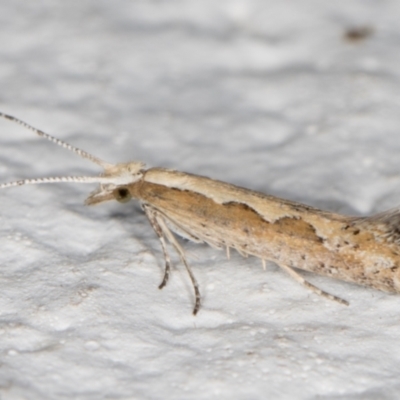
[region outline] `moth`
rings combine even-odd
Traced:
[[[48,134],[10,115],[0,113],[1,117],[17,123],[46,139],[100,166],[104,171],[98,176],[68,176],[27,179],[1,184],[0,189],[30,184],[54,183],[58,182],[95,183],[99,184],[86,200],[87,206],[114,200],[125,203],[132,199],[139,201],[149,221],[160,241],[165,260],[164,276],[158,288],[162,288],[167,284],[171,270],[171,259],[167,248],[168,243],[175,249],[189,276],[193,287],[195,300],[193,314],[199,312],[201,301],[199,286],[187,261],[184,250],[176,238],[176,234],[197,243],[205,243],[217,249],[234,249],[244,256],[252,255],[260,259],[265,269],[266,261],[274,262],[297,281],[318,294],[347,305],[347,301],[321,290],[304,279],[297,270],[303,270],[389,292],[400,293],[400,210],[396,209],[368,217],[352,217],[318,209],[296,202],[279,198],[206,177],[162,168],[146,168],[144,163],[135,161],[126,163],[111,164]]]

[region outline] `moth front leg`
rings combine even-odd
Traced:
[[[172,245],[178,254],[187,271],[192,283],[195,295],[195,305],[193,310],[193,314],[196,315],[200,308],[201,302],[201,298],[198,284],[192,271],[186,259],[184,251],[167,225],[165,221],[165,217],[158,211],[146,203],[145,205],[143,205],[145,212],[148,217],[151,224],[156,233],[159,237],[163,247],[165,256],[167,253],[166,260],[166,267],[164,279],[160,286],[162,287],[166,275],[168,280],[170,266],[169,257],[166,248],[164,237],[166,237],[171,245]]]
[[[170,275],[171,267],[171,260],[169,254],[167,250],[165,239],[162,230],[157,221],[154,210],[151,206],[144,204],[143,203],[142,207],[150,223],[157,235],[160,241],[162,248],[164,256],[165,261],[165,265],[164,276],[161,283],[157,288],[161,289],[166,286]]]

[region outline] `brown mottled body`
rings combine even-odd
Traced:
[[[148,170],[140,181],[127,186],[132,196],[158,210],[170,224],[171,229],[184,236],[219,248],[228,247],[236,249],[242,254],[255,256],[262,259],[346,281],[364,285],[388,292],[400,292],[400,261],[399,246],[388,233],[387,226],[377,218],[373,219],[349,217],[323,211],[298,203],[284,200],[204,177],[156,168]],[[203,188],[217,186],[222,191],[229,192],[229,199],[208,197]],[[162,184],[163,180],[174,181],[174,188]],[[241,193],[247,197],[245,202],[233,200],[239,198]]]

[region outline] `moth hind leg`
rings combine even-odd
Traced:
[[[324,291],[320,289],[306,280],[298,273],[295,270],[288,266],[283,264],[277,264],[293,278],[298,282],[310,290],[317,294],[321,296],[337,302],[344,305],[349,305],[349,302],[341,298]]]

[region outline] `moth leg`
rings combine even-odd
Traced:
[[[277,264],[284,270],[293,278],[298,282],[315,293],[321,296],[345,305],[349,305],[349,302],[339,297],[333,295],[322,290],[305,280],[303,277],[290,267],[286,265],[282,264]]]
[[[163,279],[161,283],[157,288],[161,289],[166,286],[170,275],[171,267],[171,261],[168,251],[167,253],[167,248],[164,236],[161,228],[157,221],[155,214],[152,208],[144,205],[142,207],[150,223],[157,235],[160,241],[162,248],[164,256],[165,262],[165,267]]]
[[[266,271],[266,260],[264,259],[260,260],[262,261],[262,266],[264,271]]]
[[[198,284],[193,273],[192,273],[191,269],[186,260],[184,251],[177,241],[175,237],[168,227],[164,220],[163,216],[157,212],[155,212],[155,218],[161,229],[163,234],[165,235],[170,243],[175,249],[179,255],[183,264],[184,264],[187,271],[191,280],[194,289],[195,295],[195,305],[193,310],[193,314],[196,315],[200,308],[201,298]]]

